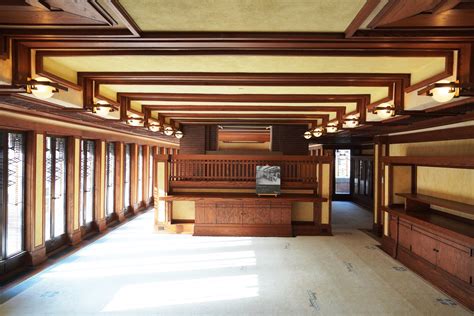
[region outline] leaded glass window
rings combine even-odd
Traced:
[[[20,133],[10,133],[0,132],[0,208],[2,225],[1,230],[1,258],[7,258],[20,252],[23,250],[24,227],[25,179],[25,157],[24,148],[25,142],[24,135]]]
[[[81,155],[80,178],[80,217],[81,225],[84,226],[88,224],[94,220],[94,187],[95,189],[94,180],[94,174],[95,170],[94,166],[95,160],[95,145],[94,141],[90,140],[81,140]]]
[[[106,166],[106,215],[110,215],[114,213],[114,197],[115,175],[115,143],[107,143]]]

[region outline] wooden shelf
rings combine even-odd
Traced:
[[[196,201],[200,200],[215,201],[225,200],[248,201],[250,200],[255,201],[255,200],[262,201],[273,201],[277,202],[280,201],[284,202],[288,201],[303,202],[326,202],[328,199],[308,194],[282,194],[277,197],[264,197],[266,196],[259,197],[255,194],[251,193],[176,193],[174,194],[159,198],[160,200],[169,201]]]
[[[382,162],[386,164],[395,165],[407,165],[428,166],[433,167],[456,168],[474,168],[474,156],[436,156],[432,157],[422,156],[389,156],[385,157],[382,157]]]
[[[474,205],[443,199],[426,195],[419,194],[401,193],[396,193],[396,195],[403,197],[409,200],[414,201],[419,204],[414,207],[421,207],[426,209],[430,209],[430,206],[433,205],[438,206],[452,210],[452,214],[465,218],[472,220],[474,220]],[[411,211],[410,207],[407,206],[407,211]]]

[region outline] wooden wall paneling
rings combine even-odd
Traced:
[[[26,229],[25,244],[25,250],[29,253],[31,265],[35,266],[47,260],[44,233],[44,185],[45,155],[44,147],[45,143],[45,139],[44,134],[40,134],[35,132],[27,132],[26,159],[26,208],[25,225]]]
[[[66,215],[66,222],[67,220],[66,230],[71,245],[74,246],[81,242],[81,233],[79,221],[79,181],[80,173],[79,169],[80,159],[80,139],[75,137],[69,136],[71,137],[67,137],[67,171],[66,188],[67,192]]]

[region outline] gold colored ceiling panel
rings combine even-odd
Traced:
[[[316,1],[308,0],[198,0],[119,0],[122,5],[142,31],[209,31],[260,32],[344,32],[365,3],[365,0],[320,0]]]

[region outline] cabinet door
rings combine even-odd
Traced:
[[[237,205],[229,204],[221,203],[223,204],[217,204],[216,207],[216,223],[219,224],[242,224],[242,208]]]
[[[443,242],[439,242],[438,248],[438,267],[460,279],[468,283],[470,282],[471,272],[473,262],[472,259],[473,259],[470,255],[470,250],[460,245],[457,247],[447,244]]]
[[[412,252],[423,258],[428,261],[434,265],[438,264],[437,263],[437,254],[436,250],[438,246],[438,241],[431,237],[422,230],[413,225],[412,236]]]
[[[412,245],[412,235],[411,224],[400,219],[399,221],[398,236],[398,244],[408,250],[410,250],[410,246]]]
[[[254,218],[254,223],[257,224],[270,224],[272,223],[271,218],[271,211],[274,211],[268,206],[261,206],[257,208],[256,211]]]
[[[215,224],[217,219],[216,205],[214,204],[206,204],[204,210],[204,214],[201,218],[203,221],[203,223],[210,224]]]
[[[271,210],[271,224],[282,224],[282,209],[277,207],[272,207]]]
[[[258,209],[256,206],[247,206],[243,208],[242,213],[242,223],[243,225],[250,224],[255,224],[255,218],[257,217]]]

